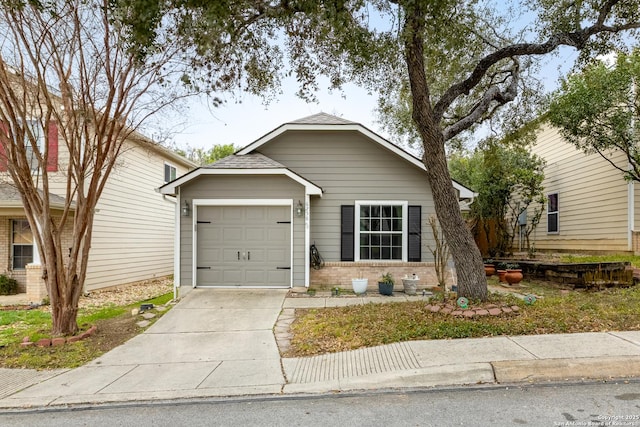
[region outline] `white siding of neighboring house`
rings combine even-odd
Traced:
[[[190,170],[186,163],[171,159],[162,152],[136,143],[129,143],[117,161],[117,166],[113,169],[96,208],[85,290],[94,290],[173,274],[174,252],[175,202],[170,198],[164,197],[154,190],[164,184],[164,162],[176,167],[177,177]],[[65,171],[70,158],[64,142],[60,136],[58,150],[58,172],[49,172],[50,193],[65,197],[67,179]],[[16,214],[15,218],[24,217],[24,214]]]
[[[164,197],[154,190],[164,184],[164,163],[169,163],[176,167],[178,177],[188,171],[185,166],[161,156],[158,152],[149,150],[138,145],[132,145],[120,155],[117,167],[113,170],[97,205],[85,289],[90,290],[173,274],[174,248],[175,202],[170,197]]]
[[[560,251],[628,251],[628,223],[627,196],[628,186],[621,173],[597,154],[586,155],[564,140],[556,130],[550,127],[545,127],[538,133],[537,142],[532,151],[546,160],[544,187],[545,194],[558,193],[559,207],[559,232],[554,234],[547,233],[547,205],[537,229],[532,233],[530,240],[536,249]],[[626,161],[622,153],[618,152],[610,155],[616,164],[625,165]]]

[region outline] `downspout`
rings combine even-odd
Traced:
[[[635,227],[635,194],[634,181],[630,180],[627,187],[628,193],[628,250],[634,252],[633,241],[633,235]],[[629,106],[631,111],[631,122],[630,124],[632,135],[635,128],[635,122],[633,101],[634,101],[637,95],[637,89],[635,80],[632,80],[631,92],[632,98],[632,104]],[[633,167],[630,162],[628,165],[628,170],[632,171]]]
[[[633,234],[635,226],[635,196],[634,181],[629,181],[627,189],[628,191],[628,251],[634,251],[633,242]]]
[[[174,235],[174,301],[178,300],[178,288],[180,285],[180,240],[181,236],[180,231],[180,222],[181,218],[180,205],[181,207],[180,200],[181,200],[180,193],[180,189],[179,186],[176,190],[175,216]]]
[[[305,277],[304,286],[308,288],[310,285],[310,197],[306,190],[305,193],[304,219],[305,235]]]

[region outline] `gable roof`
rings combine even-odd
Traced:
[[[241,155],[233,154],[206,166],[200,167],[189,172],[173,181],[169,182],[157,189],[161,194],[170,195],[175,195],[177,188],[183,184],[202,175],[284,175],[304,186],[307,194],[322,196],[322,188],[316,185],[287,168],[278,162],[259,153],[250,153],[252,154]]]
[[[426,172],[426,168],[422,160],[367,128],[361,124],[344,119],[323,112],[309,116],[286,123],[278,127],[236,152],[235,155],[242,156],[252,153],[261,146],[287,131],[296,130],[314,130],[318,131],[347,130],[358,132],[365,136],[419,168]],[[458,190],[460,199],[473,199],[477,195],[473,191],[459,183],[452,180],[453,187]]]

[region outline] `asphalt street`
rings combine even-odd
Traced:
[[[610,383],[572,383],[506,387],[502,386],[425,389],[406,391],[373,391],[358,393],[305,396],[279,396],[243,398],[164,401],[148,404],[84,405],[53,409],[25,410],[0,414],[0,426],[46,426],[50,427],[87,426],[303,426],[368,426],[373,425],[396,426],[629,426],[640,427],[640,381]]]

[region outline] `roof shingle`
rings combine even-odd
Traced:
[[[295,120],[288,123],[295,124],[314,124],[337,125],[348,125],[357,124],[357,123],[332,115],[322,112]]]
[[[259,153],[250,153],[252,154],[240,155],[235,155],[228,156],[204,167],[204,168],[217,169],[263,169],[286,168],[284,165]]]

